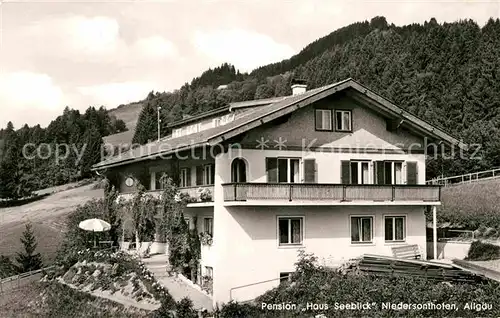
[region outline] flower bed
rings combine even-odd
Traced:
[[[137,257],[122,252],[96,251],[85,249],[67,256],[65,263],[60,266],[54,271],[48,274],[47,279],[52,279],[56,278],[68,284],[72,284],[85,291],[93,291],[98,290],[105,291],[109,291],[113,294],[119,292],[126,297],[130,297],[138,302],[148,303],[156,305],[160,305],[160,303],[168,303],[174,306],[175,302],[166,289],[156,281],[153,275]]]

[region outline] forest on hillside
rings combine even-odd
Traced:
[[[63,113],[50,123],[46,129],[38,125],[30,127],[26,125],[16,130],[12,122],[8,123],[6,128],[0,130],[0,198],[16,199],[28,196],[34,191],[40,189],[67,183],[91,176],[90,167],[101,160],[101,153],[102,137],[121,132],[127,129],[124,122],[108,114],[107,110],[103,107],[98,108],[90,107],[82,114],[77,110],[66,107]]]
[[[220,107],[230,102],[286,95],[291,94],[290,85],[292,78],[307,79],[309,89],[329,84],[351,77],[408,111],[441,128],[467,143],[482,145],[480,154],[484,160],[436,160],[429,162],[427,177],[473,171],[500,166],[500,36],[500,21],[492,18],[482,27],[472,20],[463,20],[452,23],[439,23],[433,18],[421,24],[398,26],[388,23],[384,17],[375,17],[370,21],[355,23],[337,30],[305,47],[301,52],[287,60],[258,68],[250,73],[240,74],[232,65],[226,64],[209,70],[174,92],[159,93],[152,92],[148,95],[135,132],[134,142],[143,143],[156,138],[156,108],[161,105],[162,130],[165,135],[169,133],[167,124],[186,115],[192,115]],[[222,90],[216,88],[222,84],[228,84],[227,88]]]

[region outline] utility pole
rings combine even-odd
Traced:
[[[157,108],[157,114],[158,118],[157,116],[158,132],[158,141],[160,141],[160,123],[161,121],[160,116],[160,112],[161,108],[159,105]]]

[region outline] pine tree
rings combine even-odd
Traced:
[[[33,231],[32,226],[30,222],[28,222],[21,238],[20,239],[24,247],[24,252],[20,253],[17,253],[16,261],[18,264],[17,269],[19,273],[22,273],[39,269],[43,267],[42,259],[40,253],[35,253],[37,245],[36,238]]]
[[[132,143],[144,144],[150,141],[157,139],[157,109],[154,104],[154,101],[148,100],[146,104],[140,114],[134,137],[133,138]]]

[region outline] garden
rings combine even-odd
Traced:
[[[225,305],[217,311],[216,316],[220,318],[241,317],[338,317],[475,317],[479,316],[496,317],[500,316],[500,284],[491,280],[484,284],[436,282],[424,277],[410,277],[406,276],[380,277],[371,276],[356,270],[348,270],[344,267],[336,270],[320,266],[315,256],[301,252],[296,269],[289,280],[283,282],[276,288],[269,291],[252,302],[243,304],[232,302]],[[282,305],[280,308],[263,306],[263,304]],[[478,307],[477,304],[489,305],[487,307]],[[386,309],[383,304],[393,304]]]

